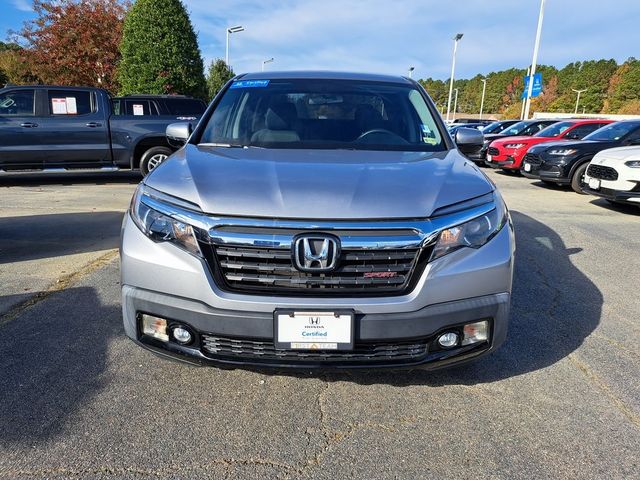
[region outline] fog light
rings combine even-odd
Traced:
[[[142,314],[142,321],[143,333],[164,342],[169,342],[169,337],[167,333],[167,322],[165,319],[150,315]]]
[[[172,330],[173,336],[178,343],[185,345],[191,343],[192,339],[192,334],[186,329],[182,327],[178,326]]]
[[[458,344],[458,334],[454,332],[450,332],[442,334],[438,337],[438,341],[439,345],[445,348],[449,348],[454,346]]]
[[[462,345],[467,345],[487,341],[488,337],[488,321],[482,321],[471,324],[468,324],[463,327],[463,336]]]

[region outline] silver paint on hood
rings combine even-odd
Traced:
[[[223,216],[233,216],[302,219],[380,219],[429,217],[434,210],[491,192],[494,186],[471,161],[466,160],[456,149],[446,152],[414,152],[347,150],[232,148],[199,146],[188,144],[149,174],[144,181],[149,187],[199,205],[203,212]]]

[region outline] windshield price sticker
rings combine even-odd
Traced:
[[[232,89],[239,88],[256,88],[267,87],[269,83],[269,80],[242,80],[233,82],[230,88]]]
[[[292,349],[321,350],[351,349],[353,344],[353,313],[337,312],[288,312],[277,311],[275,315],[276,348]]]

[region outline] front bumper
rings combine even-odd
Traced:
[[[570,184],[571,180],[566,172],[566,168],[560,165],[538,164],[531,164],[531,169],[528,171],[525,170],[526,159],[520,169],[520,173],[527,178],[534,179],[538,179],[563,185]]]
[[[513,267],[514,244],[511,224],[505,226],[493,239],[480,249],[461,249],[428,264],[413,290],[405,295],[382,297],[362,297],[344,298],[282,297],[241,294],[223,291],[217,286],[205,261],[169,243],[155,242],[144,236],[126,214],[121,249],[123,313],[126,334],[136,342],[159,353],[194,363],[211,363],[224,366],[256,366],[314,368],[355,368],[414,367],[418,365],[433,368],[467,360],[494,350],[503,342],[506,335]],[[274,342],[273,314],[277,308],[310,309],[351,309],[355,315],[355,346],[412,342],[428,345],[440,330],[487,319],[491,326],[490,341],[473,346],[438,352],[428,347],[426,354],[401,361],[344,362],[339,359],[309,362],[302,359],[277,361],[213,354],[205,349],[200,339],[205,335],[219,336],[232,341]],[[198,340],[192,348],[156,341],[141,335],[138,319],[139,313],[146,313],[189,325],[197,334]]]
[[[342,357],[334,352],[314,355],[311,359],[290,352],[270,350],[274,336],[273,314],[219,310],[191,300],[124,286],[123,291],[123,313],[127,334],[141,346],[162,355],[197,365],[209,364],[226,367],[329,368],[345,369],[370,368],[394,368],[421,367],[433,369],[472,359],[487,354],[496,349],[505,341],[507,330],[510,295],[505,293],[429,306],[416,312],[393,314],[364,314],[356,312],[356,336],[354,353],[348,352]],[[195,341],[189,346],[182,346],[175,342],[162,342],[140,333],[139,312],[149,313],[166,318],[172,323],[188,326],[195,334]],[[439,333],[480,320],[488,320],[490,325],[490,341],[445,350],[436,348],[435,341]],[[348,358],[368,346],[372,347],[384,344],[390,350],[388,355],[372,356],[368,358]],[[211,338],[232,345],[222,351],[212,351],[208,346]],[[415,353],[409,356],[396,356],[403,346],[410,343]],[[262,358],[255,348],[248,348],[247,344],[259,344],[262,351]]]
[[[621,191],[602,187],[599,189],[593,189],[586,187],[582,189],[586,193],[606,199],[615,202],[632,204],[640,207],[640,191]]]

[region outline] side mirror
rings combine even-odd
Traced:
[[[184,145],[187,141],[192,132],[192,127],[191,123],[185,122],[178,123],[173,123],[168,125],[166,129],[166,137],[169,144],[174,147],[179,148]]]
[[[479,153],[479,152],[483,146],[484,140],[484,136],[482,132],[474,128],[460,127],[455,133],[454,139],[459,149],[463,154],[467,155]]]

